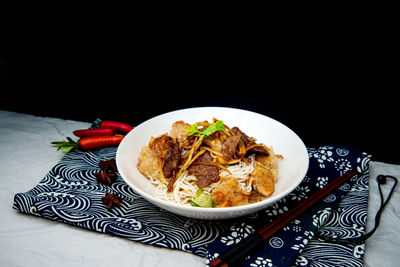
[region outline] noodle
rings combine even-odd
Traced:
[[[197,179],[194,175],[190,175],[186,169],[179,178],[176,180],[173,192],[167,192],[167,185],[163,184],[160,180],[156,179],[150,178],[150,182],[156,187],[156,193],[159,198],[166,201],[178,204],[187,206],[191,206],[191,201],[196,195],[196,193],[199,188],[196,183]],[[228,177],[227,176],[236,178],[240,187],[246,192],[249,193],[252,191],[252,185],[250,181],[250,174],[254,169],[255,156],[254,154],[250,156],[249,164],[241,160],[238,164],[228,166],[227,169],[230,173],[224,170],[220,170],[220,176]],[[212,189],[219,185],[220,181],[203,188],[204,193],[211,194]]]

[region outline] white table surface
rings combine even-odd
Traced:
[[[205,259],[185,252],[151,246],[108,235],[90,231],[41,218],[20,213],[12,208],[14,194],[21,192],[25,192],[33,188],[62,157],[63,153],[50,146],[50,142],[65,139],[66,136],[72,136],[72,130],[90,127],[89,123],[53,118],[35,116],[5,111],[0,111],[0,224],[0,266],[131,266],[205,266]],[[364,266],[397,266],[400,261],[400,202],[399,189],[397,189],[391,201],[384,212],[380,226],[375,234],[366,242]],[[369,218],[368,225],[373,225],[373,218],[379,206],[379,195],[375,178],[377,174],[382,173],[394,175],[400,178],[400,166],[371,161],[370,168],[370,185]]]

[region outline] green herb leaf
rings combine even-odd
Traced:
[[[198,124],[196,123],[192,125],[191,126],[186,128],[185,131],[186,131],[188,136],[195,135],[193,134],[198,134],[199,132],[198,128]]]
[[[197,197],[195,198],[191,201],[191,205],[195,207],[214,207],[216,206],[213,200],[211,195],[204,193],[204,191],[201,187],[200,189],[198,189],[196,193]]]
[[[198,130],[198,126],[197,123],[194,124],[189,127],[188,126],[185,130],[188,134],[188,136],[194,135],[203,138],[205,138],[209,136],[218,131],[224,131],[224,125],[223,121],[218,121],[211,123],[209,127],[204,128],[201,132]]]
[[[202,133],[201,131],[200,135],[204,135],[204,137],[207,137],[214,133],[218,131],[222,131],[224,130],[224,126],[223,121],[216,121],[218,122],[213,122],[210,126],[202,130]]]
[[[57,151],[62,150],[63,150],[67,153],[71,151],[74,148],[78,146],[78,143],[73,140],[69,137],[67,137],[67,140],[69,141],[59,141],[51,142],[52,146],[53,147],[57,147]]]

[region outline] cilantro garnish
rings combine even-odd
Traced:
[[[193,135],[198,136],[201,138],[205,138],[209,136],[218,131],[224,131],[224,122],[219,120],[210,124],[211,125],[207,127],[202,129],[201,133],[198,128],[198,124],[196,123],[185,129],[189,136]]]

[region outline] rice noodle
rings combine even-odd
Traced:
[[[190,206],[191,201],[196,195],[196,193],[199,188],[196,183],[197,179],[194,175],[190,175],[186,169],[177,179],[175,182],[173,192],[167,192],[167,185],[163,184],[160,180],[156,179],[150,178],[151,183],[155,186],[155,190],[158,197],[163,200],[174,203],[182,205]],[[237,179],[239,185],[245,192],[250,193],[252,190],[252,185],[250,179],[250,174],[254,169],[255,156],[254,154],[249,157],[248,162],[244,161],[241,161],[234,165],[225,166],[229,172],[224,170],[220,170],[220,177],[233,177]],[[204,192],[210,194],[211,194],[212,190],[221,182],[217,182],[203,188]]]

